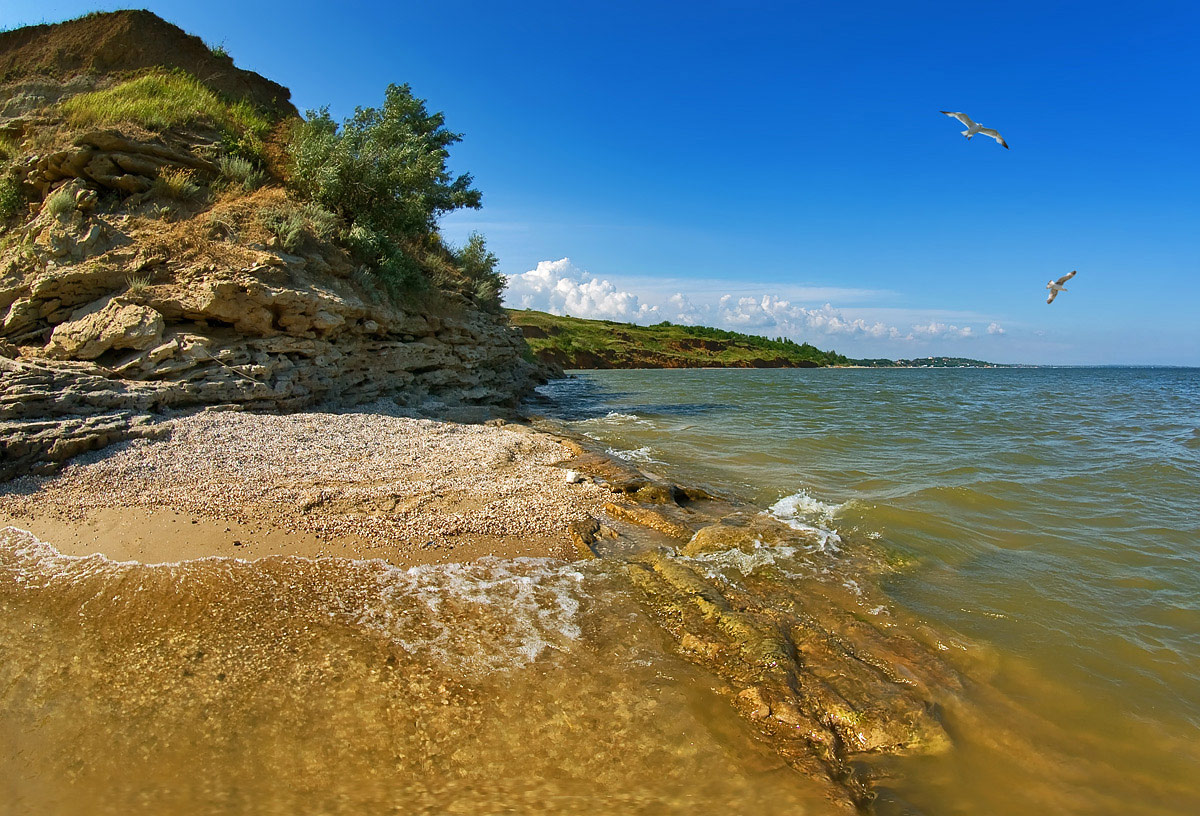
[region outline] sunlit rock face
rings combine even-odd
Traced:
[[[473,308],[463,299],[433,291],[401,303],[377,290],[365,275],[354,281],[346,261],[328,248],[292,255],[264,246],[235,245],[194,235],[200,227],[187,221],[165,224],[118,212],[53,215],[45,209],[21,229],[24,240],[0,254],[0,336],[6,344],[0,420],[17,424],[114,411],[137,414],[196,405],[233,404],[267,410],[289,410],[321,403],[353,404],[390,396],[405,404],[512,405],[537,382],[539,368],[523,359],[524,342],[500,315]],[[29,428],[7,427],[4,469],[57,459],[66,449],[42,456]]]
[[[135,433],[135,418],[166,409],[225,404],[268,410],[291,410],[317,404],[356,404],[390,396],[405,405],[510,406],[538,382],[543,369],[527,360],[525,342],[502,315],[478,308],[464,297],[431,289],[395,297],[333,246],[315,242],[289,254],[254,232],[253,213],[283,199],[282,190],[266,189],[242,196],[167,205],[110,188],[105,206],[97,206],[96,181],[80,176],[58,184],[26,222],[9,230],[0,260],[0,351],[4,372],[0,394],[0,420],[5,423],[1,478]],[[144,143],[147,173],[160,172],[186,149]],[[103,433],[75,432],[103,415]]]

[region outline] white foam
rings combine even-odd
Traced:
[[[639,448],[631,450],[625,450],[613,448],[607,448],[606,451],[609,455],[618,457],[627,461],[643,463],[662,463],[653,456],[655,452],[651,447],[644,446]]]
[[[605,417],[605,419],[623,421],[638,421],[641,419],[635,414],[630,414],[617,411],[610,411]]]
[[[759,538],[753,542],[753,549],[747,550],[736,548],[709,552],[696,555],[693,560],[721,570],[726,569],[733,569],[745,576],[749,576],[758,569],[768,566],[774,566],[782,559],[789,559],[796,555],[796,549],[785,545],[767,546]],[[710,570],[709,577],[721,577]]]
[[[62,553],[53,543],[44,541],[31,532],[14,526],[0,527],[0,551],[19,559],[16,563],[6,564],[20,570],[17,581],[24,582],[36,577],[81,579],[106,571],[116,574],[121,571],[136,568],[173,568],[198,561],[253,563],[249,560],[230,556],[205,556],[184,561],[145,562],[134,560],[117,560],[100,553],[84,555],[71,555]]]
[[[579,636],[580,585],[585,576],[577,568],[549,559],[486,559],[466,564],[434,565],[403,569],[391,567],[380,574],[376,593],[352,616],[354,623],[382,631],[409,653],[420,654],[471,673],[485,673],[528,665],[550,650],[567,650]]]
[[[843,504],[831,504],[814,499],[807,491],[803,490],[780,499],[767,510],[768,514],[797,531],[803,533],[813,542],[809,550],[830,554],[838,554],[842,538],[832,523],[835,516],[847,505]]]
[[[610,411],[606,415],[582,420],[577,424],[582,425],[627,425],[631,424],[646,427],[651,427],[653,423],[635,414],[616,411]]]
[[[807,490],[802,490],[796,493],[782,498],[769,508],[769,512],[781,521],[788,523],[792,520],[803,518],[817,518],[830,521],[847,505],[826,503],[812,497]]]

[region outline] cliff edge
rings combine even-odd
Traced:
[[[474,292],[457,256],[433,231],[403,245],[439,274],[400,286],[347,239],[362,232],[346,218],[296,194],[287,179],[287,135],[298,123],[285,88],[234,66],[229,58],[146,11],[95,14],[55,26],[38,26],[0,34],[0,298],[0,479],[50,469],[72,455],[141,433],[157,411],[215,405],[284,412],[318,404],[351,405],[388,397],[413,408],[512,406],[544,373],[499,308]]]
[[[279,116],[297,115],[287,88],[248,70],[236,68],[231,57],[146,10],[123,10],[112,12],[98,12],[58,24],[44,24],[0,32],[0,81],[8,88],[45,86],[53,96],[57,88],[74,80],[90,80],[93,86],[114,81],[123,75],[164,67],[185,71],[215,91],[233,99],[241,100]]]

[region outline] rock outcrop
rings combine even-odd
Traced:
[[[600,517],[576,522],[570,532],[579,554],[619,563],[645,607],[674,642],[677,653],[717,677],[714,687],[783,761],[813,781],[824,782],[831,812],[866,812],[873,797],[871,760],[896,754],[933,754],[949,750],[952,742],[940,719],[938,697],[962,688],[962,677],[922,635],[922,628],[891,606],[872,580],[846,582],[848,575],[873,576],[887,569],[880,553],[865,542],[839,540],[836,554],[826,550],[821,530],[797,529],[754,507],[662,480],[577,443],[578,456],[560,465],[610,488],[617,496]]]
[[[97,189],[129,194],[148,192],[164,171],[181,169],[201,172],[209,178],[217,177],[218,169],[214,163],[195,154],[196,143],[188,149],[172,148],[160,141],[132,139],[112,131],[89,131],[76,136],[73,146],[30,157],[24,164],[24,182],[43,197],[61,182],[78,180]],[[25,129],[24,121],[9,122],[9,130]],[[88,186],[72,186],[77,198]],[[89,210],[89,204],[77,200],[77,205]],[[201,141],[202,137],[196,141],[208,149],[214,146]]]
[[[389,398],[418,411],[512,406],[546,373],[506,317],[452,288],[430,283],[399,289],[384,282],[330,239],[309,233],[284,243],[269,227],[267,215],[303,221],[305,204],[290,197],[270,168],[286,166],[282,143],[263,142],[256,182],[221,174],[231,155],[224,135],[203,121],[154,131],[140,125],[74,126],[62,116],[55,103],[146,71],[183,70],[226,100],[243,100],[276,125],[295,113],[285,88],[233,65],[229,57],[146,11],[99,13],[55,26],[38,26],[0,33],[0,185],[23,200],[0,214],[0,480],[53,467],[71,455],[143,432],[156,412],[214,405],[282,412],[320,404],[349,405]]]
[[[13,232],[0,258],[0,336],[6,343],[0,374],[0,478],[7,478],[131,434],[150,411],[225,403],[260,410],[292,410],[321,403],[354,404],[391,396],[406,405],[512,405],[539,380],[540,369],[525,359],[527,349],[519,333],[498,316],[449,294],[428,290],[401,304],[379,290],[367,273],[355,273],[335,248],[323,246],[296,256],[260,243],[237,244],[204,237],[213,220],[253,228],[238,221],[248,203],[243,196],[212,208],[203,224],[76,209],[56,214],[46,204],[32,220]],[[281,195],[278,191],[260,191],[261,204]]]

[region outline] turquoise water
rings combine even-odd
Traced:
[[[955,632],[973,643],[968,674],[974,678],[962,710],[946,715],[957,748],[946,756],[898,761],[896,783],[882,793],[880,812],[982,812],[1200,813],[1200,554],[1200,370],[1065,369],[795,370],[695,370],[583,372],[545,388],[573,427],[653,471],[784,510],[797,509],[849,536],[873,540],[908,566],[883,578],[888,596],[935,627]]]

